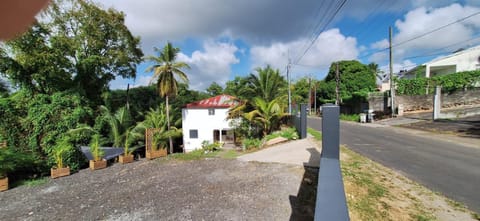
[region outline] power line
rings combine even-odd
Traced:
[[[439,27],[411,38],[396,44],[392,45],[392,48],[420,38],[435,32],[440,30],[457,23],[461,22],[479,14],[480,14],[480,11],[477,12],[462,18],[455,21]],[[359,58],[359,59],[367,57],[371,55],[385,51],[389,49],[388,47],[386,48],[385,48],[368,53],[360,57]]]
[[[417,36],[399,43],[393,45],[392,47],[395,47],[403,44],[417,39],[425,36],[432,33],[447,27],[454,24],[458,23],[472,17],[477,15],[480,14],[480,11],[479,11],[475,13],[460,19],[445,25],[437,28],[430,31]]]
[[[317,40],[320,33],[322,33],[335,17],[343,6],[344,6],[347,1],[348,0],[343,0],[341,4],[336,9],[332,16],[328,19],[325,25],[321,28],[319,32],[315,34],[315,37],[311,42],[307,48],[298,59],[295,60],[294,64],[298,63],[304,56],[316,41]]]

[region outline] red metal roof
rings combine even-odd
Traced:
[[[190,103],[185,106],[188,108],[229,108],[236,105],[238,103],[235,101],[235,97],[228,95],[223,94],[217,96],[198,101]]]

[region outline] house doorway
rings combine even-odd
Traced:
[[[233,143],[234,139],[234,135],[233,130],[229,129],[226,129],[222,130],[214,130],[213,133],[213,141],[216,142]]]

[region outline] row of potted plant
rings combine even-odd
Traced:
[[[56,166],[51,169],[51,177],[54,178],[70,175],[70,167],[64,165],[64,156],[73,146],[66,139],[60,141],[54,149],[54,151]],[[101,138],[99,134],[95,133],[92,137],[89,146],[93,159],[89,161],[89,169],[94,170],[106,168],[108,162],[103,158],[105,153],[101,148]],[[146,159],[153,159],[162,157],[167,155],[167,150],[165,146],[162,142],[168,134],[155,133],[155,131],[152,131],[152,136],[150,140],[151,145],[147,145],[146,152]],[[119,162],[123,164],[130,163],[134,161],[133,151],[139,147],[131,147],[132,141],[137,134],[133,134],[130,130],[125,134],[124,153],[118,157]]]

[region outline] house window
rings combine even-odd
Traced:
[[[215,115],[215,109],[211,108],[209,109],[208,110],[208,115]]]
[[[198,138],[198,130],[194,129],[196,130],[189,130],[189,134],[191,139],[195,139]]]

